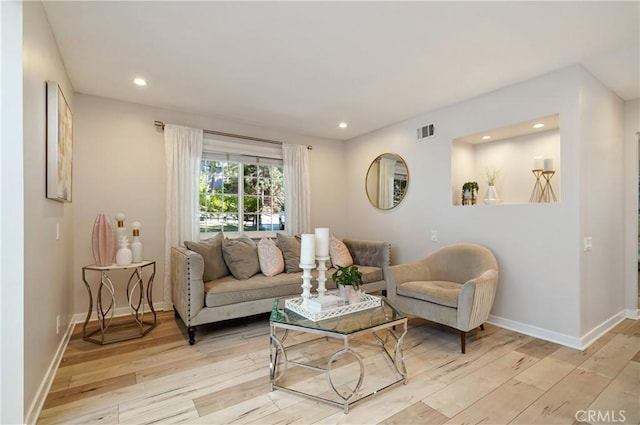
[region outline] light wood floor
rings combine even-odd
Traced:
[[[407,384],[393,387],[352,407],[347,416],[339,408],[280,391],[269,392],[269,328],[267,315],[199,328],[196,345],[188,346],[185,328],[175,320],[172,311],[159,314],[159,326],[143,338],[101,347],[82,340],[78,324],[66,351],[38,423],[103,423],[107,424],[178,423],[222,424],[236,423],[281,424],[347,423],[352,424],[447,424],[505,423],[528,424],[617,423],[639,424],[640,417],[640,321],[626,320],[582,352],[489,325],[469,337],[465,356],[459,352],[459,337],[455,332],[413,317],[403,344],[409,376]],[[326,378],[318,381],[298,373],[301,368],[290,368],[289,374],[302,385],[327,386]],[[328,356],[318,348],[308,350],[304,355]]]

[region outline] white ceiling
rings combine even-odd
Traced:
[[[640,98],[640,2],[227,2],[84,2],[45,2],[46,11],[72,84],[77,92],[223,118],[334,139],[348,139],[438,108],[579,62],[624,100]],[[140,89],[131,83],[137,75],[146,78],[149,86]],[[338,129],[337,124],[343,120],[349,123],[348,129]]]

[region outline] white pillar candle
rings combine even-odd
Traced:
[[[545,158],[544,161],[543,170],[546,171],[554,171],[554,167],[553,160],[552,158]]]
[[[315,255],[319,257],[325,257],[329,256],[329,228],[315,228]]]
[[[315,264],[315,234],[301,234],[301,248],[300,263],[306,265],[310,265]]]
[[[542,170],[543,168],[544,161],[543,157],[539,156],[535,156],[533,160],[533,170]]]

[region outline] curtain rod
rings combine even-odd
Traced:
[[[236,134],[204,129],[203,133],[235,138],[273,144],[281,145],[285,142],[280,141],[261,138]],[[163,122],[155,120],[154,123],[155,126],[161,128],[162,131],[164,131],[165,124]],[[309,145],[306,148],[310,150],[313,149],[313,146]]]

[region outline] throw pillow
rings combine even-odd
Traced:
[[[260,268],[256,244],[247,235],[242,235],[235,239],[224,238],[222,245],[223,256],[227,266],[234,277],[239,280],[245,280],[258,273]]]
[[[291,273],[300,272],[301,268],[299,267],[300,261],[301,244],[299,239],[293,236],[289,236],[279,233],[277,235],[277,244],[282,252],[284,259],[286,273]]]
[[[261,272],[266,276],[273,276],[284,272],[285,268],[283,255],[279,248],[276,245],[274,241],[268,238],[262,238],[257,244],[259,263]]]
[[[338,265],[344,267],[350,266],[354,264],[353,259],[348,249],[344,243],[331,235],[329,248],[331,261],[334,265]]]
[[[198,242],[188,241],[184,241],[185,247],[201,255],[204,261],[204,270],[203,281],[208,282],[230,274],[223,258],[222,243],[224,236],[221,232],[212,237]]]

